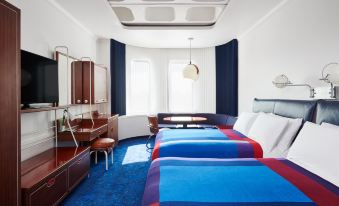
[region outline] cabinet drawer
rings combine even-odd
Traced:
[[[49,206],[57,204],[64,196],[67,192],[67,168],[66,168],[51,178],[48,178],[46,182],[36,190],[30,194],[30,204],[28,205],[35,206]]]
[[[89,152],[87,152],[87,153],[81,156],[70,165],[68,169],[69,174],[69,190],[72,190],[82,179],[82,178],[88,174],[90,167],[90,159]]]

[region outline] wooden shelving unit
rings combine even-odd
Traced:
[[[37,108],[23,109],[22,108],[21,113],[33,113],[37,112],[50,111],[64,109],[66,109],[72,106],[73,105],[67,105],[65,106],[51,107]]]

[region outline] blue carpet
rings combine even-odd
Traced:
[[[105,172],[105,162],[103,154],[98,155],[98,164],[94,165],[94,154],[92,154],[90,177],[85,179],[64,201],[61,205],[68,206],[90,206],[94,205],[107,206],[137,206],[141,205],[142,198],[148,170],[151,162],[151,152],[147,150],[145,145],[147,137],[140,137],[120,141],[118,146],[114,150],[114,162],[113,166],[109,158],[109,170]],[[151,144],[155,144],[153,140]]]

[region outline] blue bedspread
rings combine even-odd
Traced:
[[[160,158],[152,162],[149,172],[143,199],[143,206],[165,206],[169,205],[184,206],[198,206],[241,205],[317,205],[332,206],[339,205],[339,190],[336,186],[313,174],[293,163],[287,160],[281,159],[225,159],[171,158]]]
[[[174,130],[166,130],[159,133],[158,134],[155,141],[155,145],[152,156],[152,160],[161,157],[184,157],[207,158],[247,158],[254,157],[259,158],[263,156],[261,146],[256,142],[236,131],[231,129],[178,129]]]

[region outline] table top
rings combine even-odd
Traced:
[[[199,117],[183,116],[176,116],[174,117],[166,117],[163,119],[164,121],[179,122],[196,122],[205,121],[208,119],[204,117]]]
[[[29,188],[31,187],[53,172],[62,167],[70,161],[75,157],[81,154],[89,151],[89,147],[59,147],[57,148],[52,148],[40,154],[22,162],[21,165],[21,188]]]

